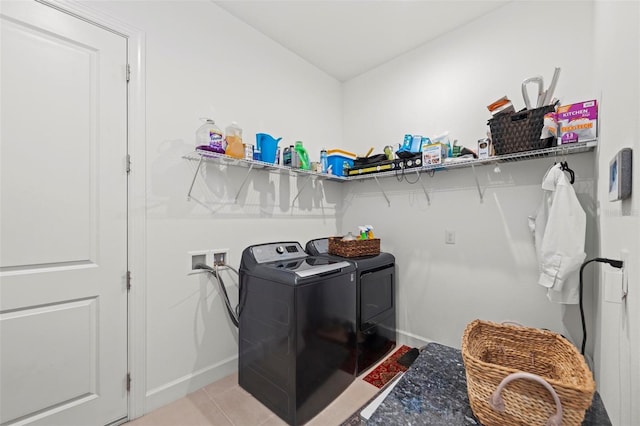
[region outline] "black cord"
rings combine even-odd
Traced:
[[[231,306],[226,288],[220,276],[215,269],[208,266],[204,264],[197,264],[194,269],[201,269],[205,270],[214,276],[218,282],[227,311],[231,320],[236,327],[239,327],[238,311],[238,307],[234,310]]]
[[[583,303],[583,271],[586,266],[590,263],[594,262],[607,263],[615,268],[622,269],[624,262],[620,260],[616,260],[605,258],[595,258],[587,261],[582,264],[580,268],[579,281],[579,303],[581,319],[583,335],[583,338],[581,348],[581,354],[584,355],[587,336],[586,326],[584,314]]]

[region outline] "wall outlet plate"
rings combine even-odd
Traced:
[[[626,298],[628,291],[628,271],[630,266],[629,263],[630,259],[629,250],[623,249],[621,251],[621,255],[620,259],[623,261],[622,276],[622,290],[623,298]]]
[[[223,249],[215,249],[210,251],[211,261],[211,266],[217,266],[220,268],[225,267],[228,263],[228,255],[229,249],[225,248]]]
[[[455,244],[455,231],[447,230],[445,230],[445,243],[448,244]]]
[[[199,250],[197,251],[189,251],[187,254],[187,274],[192,274],[206,272],[205,270],[201,269],[196,269],[195,266],[200,263],[207,265],[212,264],[210,251],[206,250]]]

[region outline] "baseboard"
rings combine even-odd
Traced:
[[[165,405],[181,398],[209,384],[233,373],[238,370],[238,356],[234,355],[215,364],[199,370],[179,378],[161,386],[147,391],[146,395],[145,414]]]
[[[397,330],[398,346],[402,345],[406,345],[410,347],[416,348],[420,348],[433,341],[425,337],[421,336],[401,330]]]

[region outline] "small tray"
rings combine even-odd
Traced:
[[[355,257],[372,255],[376,255],[380,253],[380,239],[377,238],[365,240],[351,240],[343,241],[341,237],[329,237],[329,242],[328,253],[344,257]]]

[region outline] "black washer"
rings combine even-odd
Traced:
[[[323,257],[309,256],[297,241],[256,245],[246,248],[243,252],[240,267],[239,340],[238,384],[290,425],[302,425],[320,412],[351,384],[355,378],[356,328],[356,299],[355,268],[352,263]]]

